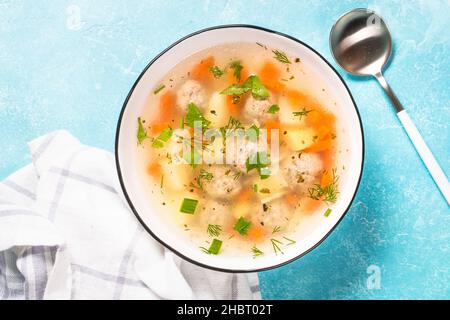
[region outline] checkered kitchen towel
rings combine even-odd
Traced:
[[[83,145],[66,131],[58,131],[36,139],[29,144],[33,163],[15,173],[0,183],[0,299],[246,299],[261,298],[256,274],[230,274],[217,272],[198,267],[177,257],[153,240],[143,229],[130,211],[120,191],[113,156],[105,151]]]

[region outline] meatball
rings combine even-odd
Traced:
[[[271,229],[275,228],[277,226],[284,228],[287,226],[293,214],[293,210],[289,206],[283,199],[278,198],[269,202],[260,205],[253,217],[253,221],[258,224]]]
[[[212,174],[212,179],[208,180],[206,179],[202,180],[203,186],[204,191],[211,197],[221,199],[228,199],[238,194],[241,189],[241,184],[239,180],[239,175],[238,171],[231,167],[221,165],[223,166],[211,166],[206,170]]]
[[[267,151],[267,147],[264,143],[248,140],[250,139],[232,138],[228,138],[226,146],[226,158],[227,162],[232,164],[240,171],[246,171],[246,160],[251,156],[258,152]]]
[[[269,98],[264,100],[256,99],[250,95],[247,99],[244,105],[243,110],[243,116],[249,120],[255,120],[262,121],[267,119],[276,117],[276,115],[271,114],[267,113],[268,109],[273,105],[273,101]]]
[[[229,211],[229,206],[225,203],[220,201],[212,200],[213,199],[206,201],[199,211],[198,218],[199,223],[202,228],[206,228],[209,224],[220,225],[224,229],[231,227],[233,222],[233,217]]]
[[[308,189],[314,184],[318,182],[318,177],[323,169],[323,164],[321,158],[316,153],[304,153],[298,152],[292,154],[282,162],[281,167],[282,173],[286,181],[290,187],[301,194],[306,194]]]
[[[196,81],[192,80],[187,80],[184,84],[183,83],[177,92],[177,105],[183,112],[187,111],[189,103],[193,103],[197,105],[201,110],[206,104],[206,93],[204,89],[200,83]]]

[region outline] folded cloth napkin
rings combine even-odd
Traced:
[[[216,272],[193,265],[168,251],[147,234],[134,217],[122,195],[116,172],[113,155],[108,152],[84,145],[65,131],[58,131],[41,137],[29,143],[33,163],[13,174],[0,184],[0,299],[260,299],[257,274],[235,274]]]

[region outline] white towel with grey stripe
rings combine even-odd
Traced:
[[[32,160],[31,164],[16,172],[0,183],[0,299],[260,299],[257,274],[232,274],[213,271],[196,266],[176,256],[164,248],[146,233],[130,211],[122,195],[117,176],[113,155],[106,151],[84,145],[65,131],[57,131],[41,137],[29,143]]]

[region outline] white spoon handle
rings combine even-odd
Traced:
[[[450,184],[445,174],[441,168],[430,150],[416,127],[409,116],[405,110],[403,110],[397,113],[398,117],[419,155],[430,173],[436,184],[442,193],[446,200],[450,206]]]

